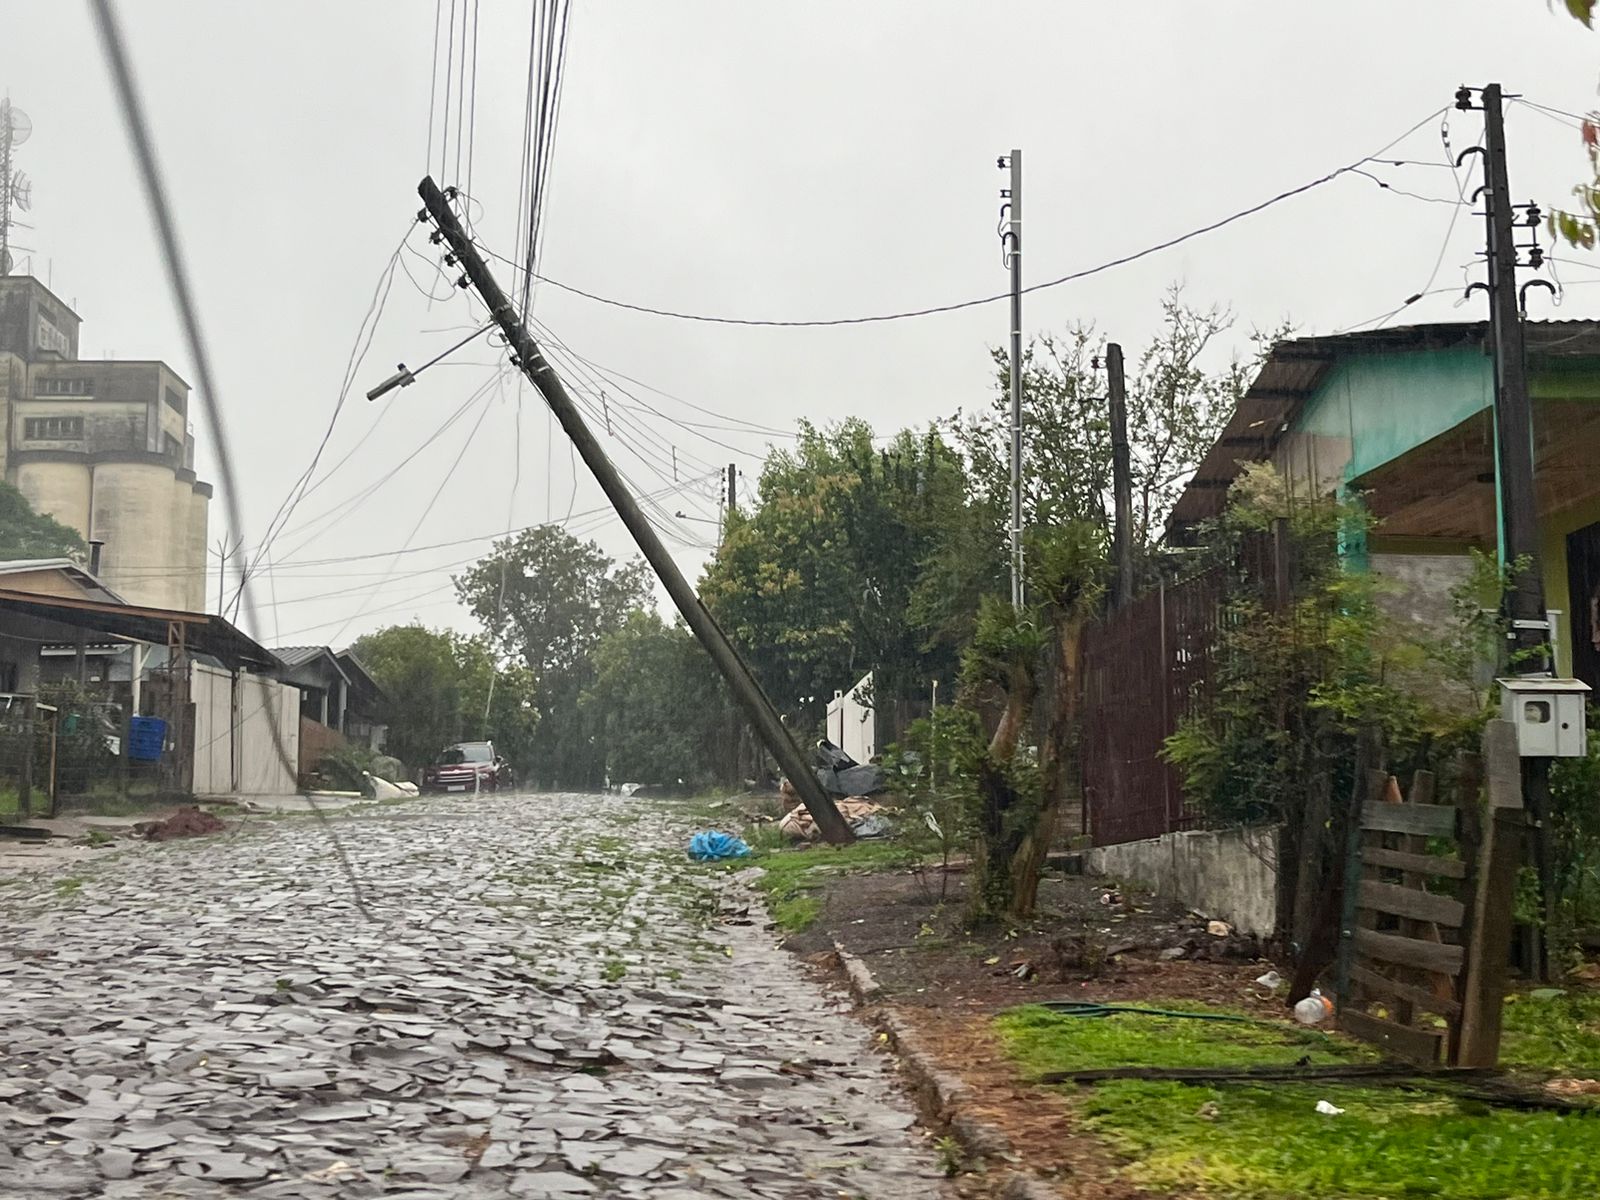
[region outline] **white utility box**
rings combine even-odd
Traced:
[[[1583,757],[1587,752],[1585,707],[1590,687],[1581,680],[1529,677],[1498,679],[1502,696],[1502,717],[1516,727],[1520,755],[1524,757]]]

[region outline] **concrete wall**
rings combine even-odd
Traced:
[[[106,584],[133,603],[156,607],[183,608],[186,587],[180,570],[188,526],[176,531],[172,525],[173,471],[166,464],[153,460],[101,462],[94,467],[93,536],[104,541],[101,577]]]
[[[18,462],[13,472],[12,482],[36,512],[52,517],[87,539],[90,516],[91,467],[87,461],[45,461],[30,460]]]
[[[1157,894],[1233,925],[1236,930],[1268,937],[1275,931],[1277,911],[1277,832],[1276,827],[1263,829],[1177,832],[1158,838],[1091,848],[1083,852],[1088,872],[1153,887]]]

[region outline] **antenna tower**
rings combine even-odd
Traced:
[[[13,264],[10,235],[12,226],[21,223],[14,220],[13,212],[28,212],[31,207],[31,183],[23,172],[13,169],[13,151],[32,135],[32,123],[27,114],[12,105],[8,97],[0,100],[0,275],[10,274]]]

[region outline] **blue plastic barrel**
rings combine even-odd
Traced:
[[[158,761],[165,746],[167,723],[163,718],[144,716],[135,716],[130,719],[130,735],[129,758],[138,761]]]

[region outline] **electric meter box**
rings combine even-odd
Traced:
[[[1516,727],[1519,751],[1521,757],[1581,757],[1587,754],[1586,710],[1589,686],[1580,680],[1530,677],[1498,679],[1502,696],[1502,717]]]

